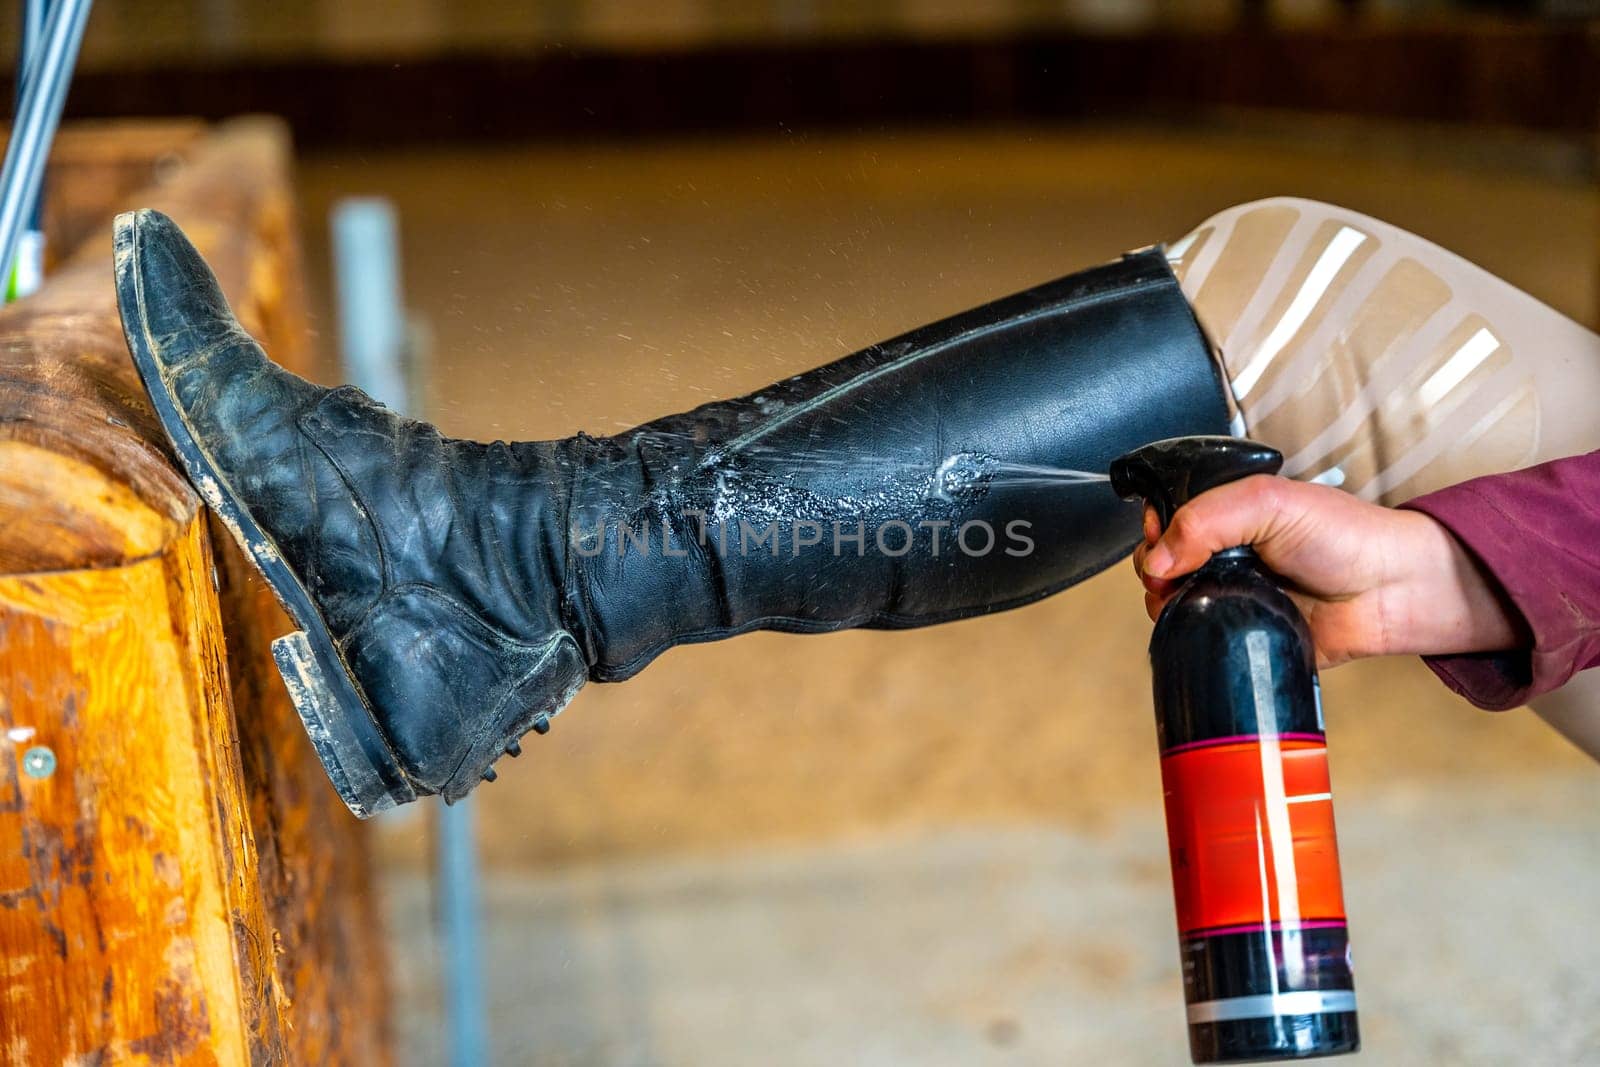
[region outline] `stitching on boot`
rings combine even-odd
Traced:
[[[1039,320],[1083,310],[1115,299],[1135,296],[1168,287],[1176,288],[1176,281],[1168,267],[1167,277],[1135,282],[1116,288],[1091,293],[1071,300],[1021,313],[1005,320],[964,331],[924,348],[864,371],[854,377],[780,413],[771,417],[761,425],[712,450],[701,463],[702,467],[714,461],[720,453],[740,450],[790,422],[870,382],[942,353],[947,349]]]
[[[372,534],[379,558],[381,588],[378,595],[362,614],[362,619],[391,587],[392,575],[389,560],[390,555],[382,529],[373,517],[374,511],[347,468],[322,439],[322,406],[341,390],[333,390],[323,396],[296,420],[303,433],[332,465],[354,500],[358,511]]]
[[[531,729],[533,722],[542,714],[552,718],[564,708],[585,682],[581,675],[578,685],[563,693],[559,705],[547,711],[537,702],[523,706],[516,719],[503,723],[501,715],[508,702],[532,679],[546,668],[556,656],[564,642],[571,643],[578,660],[582,662],[584,657],[569,633],[562,631],[556,633],[545,645],[544,652],[532,667],[505,685],[503,692],[488,714],[479,717],[481,725],[468,745],[461,759],[445,779],[440,792],[449,794],[462,776],[462,768],[471,763],[474,769],[467,774],[467,788],[460,795],[470,791],[482,777],[476,767],[486,753],[490,757],[484,765],[492,765],[504,746],[499,737],[508,735],[521,736]],[[496,739],[485,745],[487,738]]]

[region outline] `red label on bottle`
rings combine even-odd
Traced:
[[[1233,738],[1170,749],[1161,762],[1179,931],[1185,934],[1260,930],[1265,924],[1302,925],[1345,922],[1325,741],[1315,735],[1292,735],[1276,738]]]

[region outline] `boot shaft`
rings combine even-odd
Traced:
[[[582,593],[576,627],[598,680],[625,679],[672,643],[716,639],[755,628],[818,632],[855,626],[912,627],[1018,606],[1080,581],[1125,555],[1139,537],[1140,513],[1097,479],[1120,452],[1165,436],[1225,432],[1228,417],[1214,361],[1162,253],[1154,249],[1063,278],[911,332],[740,399],[711,404],[601,440],[579,438],[570,443],[578,472],[571,505],[568,580]]]

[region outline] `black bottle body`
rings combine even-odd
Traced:
[[[1313,644],[1298,610],[1249,548],[1238,548],[1217,555],[1189,580],[1161,614],[1150,648],[1192,1057],[1198,1063],[1288,1059],[1352,1052],[1360,1047]]]

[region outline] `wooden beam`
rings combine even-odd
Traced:
[[[225,536],[214,538],[197,497],[174,469],[123,345],[111,281],[110,218],[103,215],[98,229],[37,294],[0,312],[0,960],[0,1062],[386,1063],[386,994],[364,833],[328,785],[271,666],[266,642],[288,625]],[[156,207],[175,217],[206,255],[248,327],[292,367],[306,364],[285,130],[275,122],[229,123],[190,147],[161,183],[119,205]]]
[[[147,119],[109,122],[92,120],[69,123],[60,129],[52,146],[46,174],[44,202],[47,264],[51,271],[85,242],[102,232],[105,222],[128,197],[157,183],[167,172],[175,172],[206,135],[207,125],[199,119]]]

